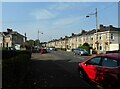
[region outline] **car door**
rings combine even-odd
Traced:
[[[118,66],[118,61],[111,58],[104,57],[103,59],[102,57],[101,67],[98,67],[97,71],[99,71],[99,75],[97,79],[99,79],[96,81],[105,86],[107,86],[109,83],[111,87],[112,84],[113,86],[117,84],[118,80],[118,76],[120,75],[120,69],[118,68],[119,64]]]
[[[90,79],[95,82],[97,71],[98,66],[99,67],[101,61],[101,57],[95,57],[87,61],[86,62],[83,68],[84,68],[85,71]]]
[[[81,54],[80,53],[80,49],[77,49],[76,52],[77,55]]]

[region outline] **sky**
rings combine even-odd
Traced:
[[[54,39],[59,39],[60,37],[71,36],[72,32],[73,33],[77,34],[81,32],[81,30],[86,30],[88,31],[96,28],[96,24],[95,11],[96,7],[98,11],[98,25],[102,24],[106,26],[112,25],[116,27],[118,27],[118,2],[11,2],[7,2],[3,1],[5,2],[0,3],[0,7],[2,11],[2,20],[2,26],[2,31],[6,31],[8,27],[9,28],[13,29],[13,31],[16,31],[24,35],[25,32],[26,34],[28,39],[34,39],[32,40],[38,39],[38,29],[40,33],[39,34],[40,41],[43,42],[48,41]],[[89,19],[85,17],[88,15],[90,15]],[[92,15],[89,14],[94,14]]]

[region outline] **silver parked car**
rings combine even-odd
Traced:
[[[89,55],[89,54],[85,49],[79,48],[77,48],[73,50],[73,53],[76,55]]]

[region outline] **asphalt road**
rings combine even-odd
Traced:
[[[29,65],[28,69],[24,77],[21,81],[19,87],[23,88],[23,87],[28,89],[29,88],[38,88],[36,89],[42,88],[46,88],[44,87],[51,88],[68,88],[72,87],[76,88],[85,89],[97,89],[96,87],[85,81],[80,78],[77,71],[77,66],[78,62],[80,62],[84,61],[87,57],[85,57],[75,56],[73,53],[69,52],[59,51],[56,51],[52,52],[45,54],[36,53],[32,54],[32,58]]]

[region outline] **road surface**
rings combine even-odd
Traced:
[[[72,53],[71,52],[57,51],[52,51],[54,52],[46,53],[47,54],[34,53],[32,54],[32,58],[29,65],[28,70],[26,72],[25,76],[21,79],[19,87],[23,88],[38,88],[36,89],[42,88],[46,88],[44,87],[50,88],[54,88],[52,87],[59,88],[67,88],[72,87],[82,89],[97,89],[96,87],[81,79],[78,74],[77,69],[77,64],[80,62],[84,61],[87,57],[84,57],[76,56]]]

